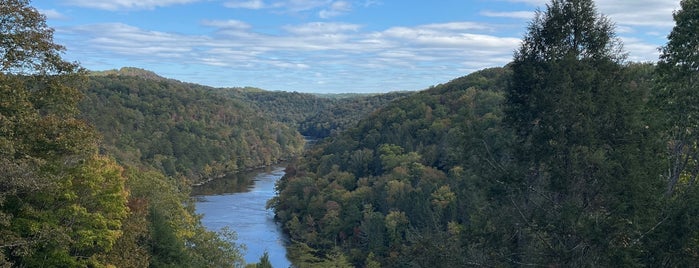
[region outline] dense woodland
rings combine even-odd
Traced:
[[[121,163],[137,166],[145,165],[160,171],[169,176],[182,175],[191,179],[219,177],[225,174],[267,165],[295,156],[302,151],[304,143],[303,138],[297,131],[271,119],[241,100],[224,96],[215,89],[161,78],[149,72],[130,68],[124,68],[118,72],[96,73],[90,76],[85,96],[80,105],[82,116],[94,125],[103,136],[102,145],[103,152],[114,157]]]
[[[357,126],[323,141],[287,169],[288,174],[278,185],[279,196],[269,202],[292,241],[289,256],[301,267],[462,267],[475,266],[610,267],[695,267],[699,265],[699,204],[697,142],[697,97],[699,93],[699,0],[684,0],[674,16],[676,24],[657,64],[627,62],[621,41],[615,36],[613,22],[597,12],[591,0],[553,0],[532,21],[510,65],[484,70],[396,101],[364,119]]]
[[[163,78],[151,72],[134,68],[92,73],[60,57],[65,48],[53,42],[53,30],[45,24],[45,18],[25,0],[0,0],[0,228],[0,267],[245,267],[233,232],[209,233],[201,224],[189,196],[191,185],[226,174],[291,159],[286,176],[277,184],[278,196],[268,203],[291,240],[288,256],[297,267],[421,267],[520,266],[579,267],[699,267],[699,131],[699,35],[699,0],[684,0],[674,16],[676,23],[657,63],[629,63],[611,21],[597,12],[592,0],[553,0],[535,15],[510,65],[480,71],[416,93],[402,92],[375,95],[323,96],[245,88],[212,88]],[[321,140],[302,154],[305,136]],[[266,255],[253,267],[269,267]]]
[[[45,24],[45,18],[25,0],[1,0],[0,5],[0,39],[2,58],[0,69],[0,267],[227,267],[243,265],[240,247],[230,241],[232,233],[219,234],[206,231],[195,214],[189,196],[187,178],[180,176],[166,176],[154,169],[143,168],[151,163],[130,166],[128,158],[122,163],[116,161],[113,155],[108,155],[112,147],[104,147],[97,128],[83,119],[78,105],[88,84],[86,72],[75,63],[64,61],[60,55],[64,48],[53,42],[53,30]],[[131,105],[138,108],[143,103],[135,101]],[[118,101],[122,98],[117,96],[111,100]]]
[[[413,92],[395,92],[380,94],[315,94],[292,92],[273,92],[256,89],[244,88],[226,90],[230,96],[239,97],[254,105],[260,110],[274,119],[296,129],[303,135],[312,139],[321,139],[342,131],[354,126],[359,120],[394,100],[413,94]]]
[[[364,116],[395,99],[412,94],[407,92],[375,95],[354,95],[349,97],[335,98],[331,95],[321,97],[302,93],[273,92],[250,88],[213,88],[166,79],[146,70],[134,68],[123,68],[119,70],[90,73],[84,97],[79,106],[81,117],[96,127],[102,136],[101,152],[115,157],[118,162],[130,165],[156,169],[168,176],[182,175],[194,181],[204,181],[224,175],[288,160],[302,152],[304,145],[303,135],[311,139],[320,139],[348,128],[356,123]]]
[[[100,72],[88,72],[75,63],[65,61],[59,56],[65,48],[53,42],[53,29],[47,26],[44,17],[25,0],[2,0],[0,6],[2,67],[0,75],[0,252],[0,267],[230,267],[244,265],[240,246],[235,243],[235,234],[225,230],[220,233],[206,231],[195,214],[189,194],[191,185],[221,176],[290,159],[302,152],[305,142],[297,127],[324,112],[331,118],[338,101],[334,98],[281,92],[272,94],[273,102],[284,104],[276,107],[262,97],[271,94],[263,91],[251,92],[238,89],[217,89],[164,78],[148,71],[132,68]],[[359,107],[350,119],[337,120],[343,123],[325,127],[326,133],[346,127],[378,106],[402,95],[361,96],[345,102]],[[261,267],[268,263],[266,256],[261,256]],[[280,116],[294,114],[291,122]],[[322,104],[313,107],[308,101]]]

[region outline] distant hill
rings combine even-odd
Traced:
[[[166,78],[159,75],[154,72],[148,70],[132,67],[123,67],[117,71],[117,69],[101,71],[92,71],[88,74],[91,76],[124,76],[137,77],[150,80],[163,81],[169,80],[172,81],[176,81],[178,80],[170,79]]]
[[[415,93],[413,92],[394,92],[382,94],[317,94],[293,92],[287,92],[256,90],[251,88],[226,89],[228,95],[243,99],[256,107],[276,120],[298,129],[302,135],[317,139],[328,137],[333,133],[340,132],[356,125],[362,118],[396,100]]]
[[[120,162],[130,165],[152,167],[168,175],[180,174],[195,179],[219,176],[223,174],[270,164],[289,158],[301,152],[304,142],[296,130],[277,122],[243,101],[224,95],[218,89],[163,78],[151,72],[132,68],[124,68],[114,72],[101,72],[91,75],[85,97],[80,106],[83,116],[101,132],[104,140],[102,149],[105,153],[115,156]]]
[[[327,137],[355,125],[364,117],[394,100],[413,94],[413,92],[398,92],[383,94],[313,94],[293,92],[268,91],[252,87],[236,88],[216,88],[189,83],[163,77],[151,71],[132,67],[125,67],[117,70],[91,72],[85,99],[79,104],[84,117],[98,128],[104,139],[102,150],[128,165],[152,167],[168,175],[180,174],[195,179],[219,176],[226,173],[270,164],[282,159],[287,159],[300,153],[303,142],[300,134],[316,139]]]

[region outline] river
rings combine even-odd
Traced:
[[[284,174],[284,167],[277,166],[267,169],[244,174],[240,174],[212,181],[202,186],[193,189],[193,193],[196,197],[196,213],[203,214],[202,223],[208,230],[217,231],[226,226],[235,231],[238,236],[237,243],[246,245],[247,249],[244,255],[246,263],[256,263],[266,250],[269,254],[270,261],[275,268],[285,268],[291,265],[286,257],[285,238],[279,226],[274,220],[274,215],[273,211],[265,209],[266,201],[275,196],[274,185]]]

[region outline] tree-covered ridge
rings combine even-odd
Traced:
[[[64,61],[61,57],[64,47],[53,42],[53,30],[46,25],[45,18],[25,0],[0,0],[0,55],[2,59],[0,69],[0,267],[230,267],[243,265],[238,247],[214,233],[206,231],[192,211],[185,182],[180,178],[167,177],[156,172],[144,172],[122,166],[110,157],[101,153],[99,135],[94,127],[79,118],[78,104],[86,78],[83,70],[75,63]]]
[[[627,63],[611,20],[599,14],[591,0],[552,0],[545,11],[538,11],[511,63],[504,68],[487,69],[396,101],[361,122],[357,126],[318,145],[288,169],[288,174],[278,185],[279,197],[269,202],[293,242],[289,253],[300,266],[422,267],[515,266],[572,267],[697,267],[699,203],[696,104],[698,64],[696,54],[698,0],[684,0],[674,16],[676,25],[657,65]]]
[[[464,255],[460,240],[451,233],[468,227],[464,223],[470,221],[472,216],[460,211],[475,210],[483,197],[474,190],[489,182],[480,180],[481,176],[494,176],[500,172],[499,163],[508,161],[508,133],[499,124],[502,116],[503,88],[510,72],[505,67],[484,70],[396,101],[360,122],[357,127],[333,137],[311,149],[300,163],[290,166],[288,174],[278,186],[279,196],[270,203],[295,245],[291,247],[292,254],[304,265],[326,265],[344,254],[353,265],[362,266],[372,263],[384,265],[457,266],[467,264],[457,259]],[[309,246],[314,250],[311,259]]]
[[[216,89],[169,80],[144,78],[140,75],[111,75],[90,76],[86,96],[80,106],[84,118],[95,125],[102,134],[104,142],[102,148],[105,153],[115,156],[119,162],[131,165],[152,167],[170,176],[180,174],[192,178],[209,178],[232,172],[271,164],[300,153],[303,146],[303,139],[295,130],[276,122],[239,100],[219,94]]]
[[[333,133],[340,132],[354,126],[359,120],[394,100],[413,94],[412,92],[395,92],[383,94],[316,94],[293,92],[274,92],[251,88],[235,88],[226,90],[230,96],[242,99],[253,105],[265,114],[269,115],[276,120],[297,129],[302,135],[317,139],[328,137]]]
[[[138,68],[132,67],[121,67],[123,68],[101,71],[90,71],[89,74],[91,76],[126,76],[139,77],[145,79],[160,81],[164,81],[179,82],[179,81],[172,79],[166,78],[159,75],[154,72]]]
[[[359,95],[351,94],[330,96],[326,95],[322,98],[331,98],[331,105],[325,109],[318,111],[310,116],[300,123],[299,130],[303,135],[318,138],[324,138],[349,129],[355,126],[359,121],[394,101],[413,94],[415,92],[388,92],[390,93],[367,95]]]
[[[332,100],[318,97],[310,93],[271,91],[253,88],[231,88],[224,90],[225,94],[233,98],[244,100],[244,101],[275,120],[296,128],[310,116],[315,114],[321,111],[329,109],[333,104]]]

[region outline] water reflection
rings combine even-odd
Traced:
[[[278,225],[273,219],[274,215],[272,211],[265,209],[266,202],[275,195],[274,188],[275,182],[284,175],[284,167],[277,166],[266,170],[237,175],[212,181],[206,184],[192,189],[197,198],[196,207],[197,213],[203,214],[202,222],[209,230],[218,230],[226,226],[238,233],[238,242],[247,245],[245,257],[246,262],[251,263],[257,262],[265,250],[269,252],[270,260],[274,267],[289,267],[290,263],[286,257],[286,251],[284,247],[285,239]]]

